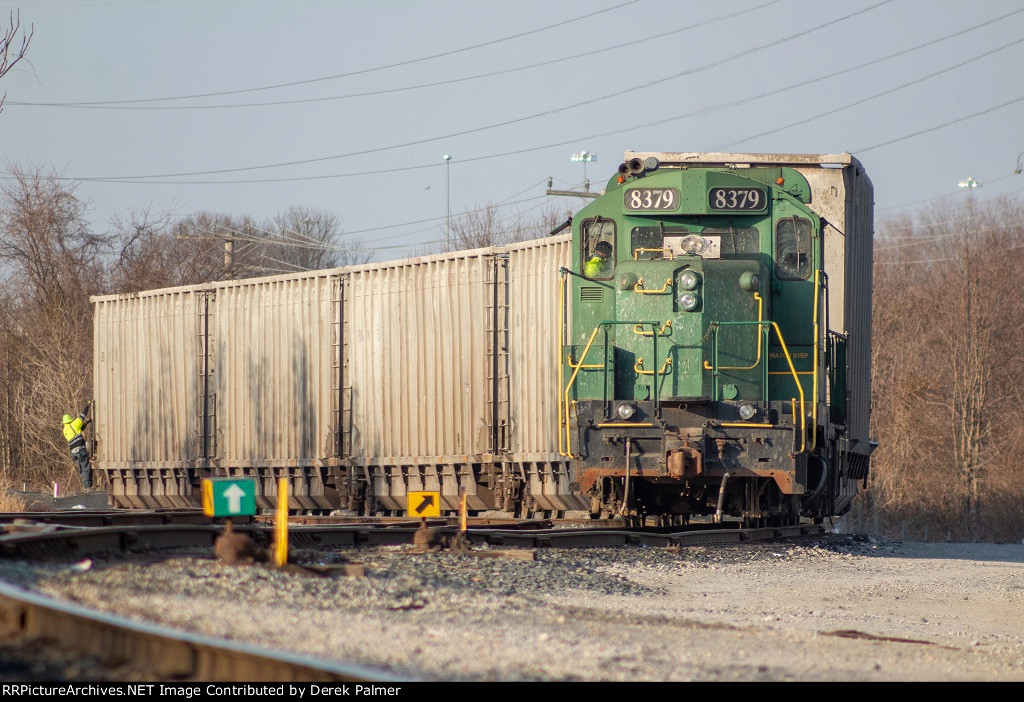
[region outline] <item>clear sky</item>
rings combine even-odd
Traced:
[[[544,196],[549,175],[558,189],[580,187],[585,167],[570,156],[584,150],[598,155],[585,171],[599,189],[621,162],[624,150],[825,153],[849,151],[862,160],[874,183],[878,220],[937,196],[966,197],[957,184],[969,177],[982,184],[973,194],[981,199],[1024,190],[1024,175],[1013,174],[1024,146],[1024,5],[1018,0],[849,0],[601,0],[585,1],[379,0],[26,0],[0,5],[36,28],[27,59],[0,82],[7,99],[0,117],[0,156],[9,161],[52,168],[81,183],[77,194],[91,203],[91,220],[102,231],[118,211],[150,206],[184,215],[203,210],[266,218],[295,204],[332,211],[386,260],[422,250],[441,237],[448,198],[453,213],[496,203],[504,215],[535,213],[547,203],[579,208],[585,201]]]

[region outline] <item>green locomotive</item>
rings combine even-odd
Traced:
[[[559,344],[559,454],[570,461],[578,491],[590,497],[591,515],[661,515],[678,521],[693,515],[737,516],[750,525],[782,524],[845,513],[867,471],[873,444],[868,437],[872,228],[872,186],[861,165],[848,154],[825,155],[629,153],[602,195],[573,217],[572,266],[561,270],[562,333]]]

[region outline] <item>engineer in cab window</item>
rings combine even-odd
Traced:
[[[611,257],[613,252],[613,248],[610,242],[604,240],[597,242],[592,257],[584,264],[584,276],[591,278],[599,278],[606,277],[611,268]]]

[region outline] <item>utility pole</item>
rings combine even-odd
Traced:
[[[224,280],[231,280],[233,272],[233,260],[234,240],[230,238],[224,238]]]
[[[446,153],[443,157],[446,164],[446,238],[450,246],[451,241],[451,227],[450,204],[450,168],[451,156]]]
[[[565,196],[569,196],[594,199],[600,197],[601,193],[586,191],[562,190],[553,190],[553,177],[549,176],[548,183],[548,187],[546,191],[546,195]]]

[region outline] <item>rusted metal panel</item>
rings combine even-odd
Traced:
[[[162,468],[188,468],[200,453],[199,421],[201,300],[200,288],[176,288],[135,295],[94,298],[94,391],[95,405],[94,428],[97,446],[93,464],[100,469],[122,469],[140,466],[158,466]]]
[[[345,291],[345,383],[351,386],[351,456],[358,464],[401,465],[402,457],[415,457],[415,463],[466,463],[467,457],[489,455],[494,449],[492,428],[496,398],[495,356],[487,353],[494,334],[494,274],[499,249],[480,249],[349,268]]]
[[[559,298],[560,284],[559,270],[571,264],[571,235],[563,235],[523,243],[508,247],[509,267],[509,383],[511,427],[509,448],[513,458],[520,460],[551,460],[558,447],[558,366],[562,340]]]
[[[322,271],[291,276],[226,282],[214,285],[215,303],[211,323],[211,363],[215,404],[216,466],[222,468],[251,467],[295,467],[324,465],[336,452],[336,402],[332,401],[332,388],[337,387],[337,346],[332,343],[338,312],[335,290],[339,284],[339,271]]]

